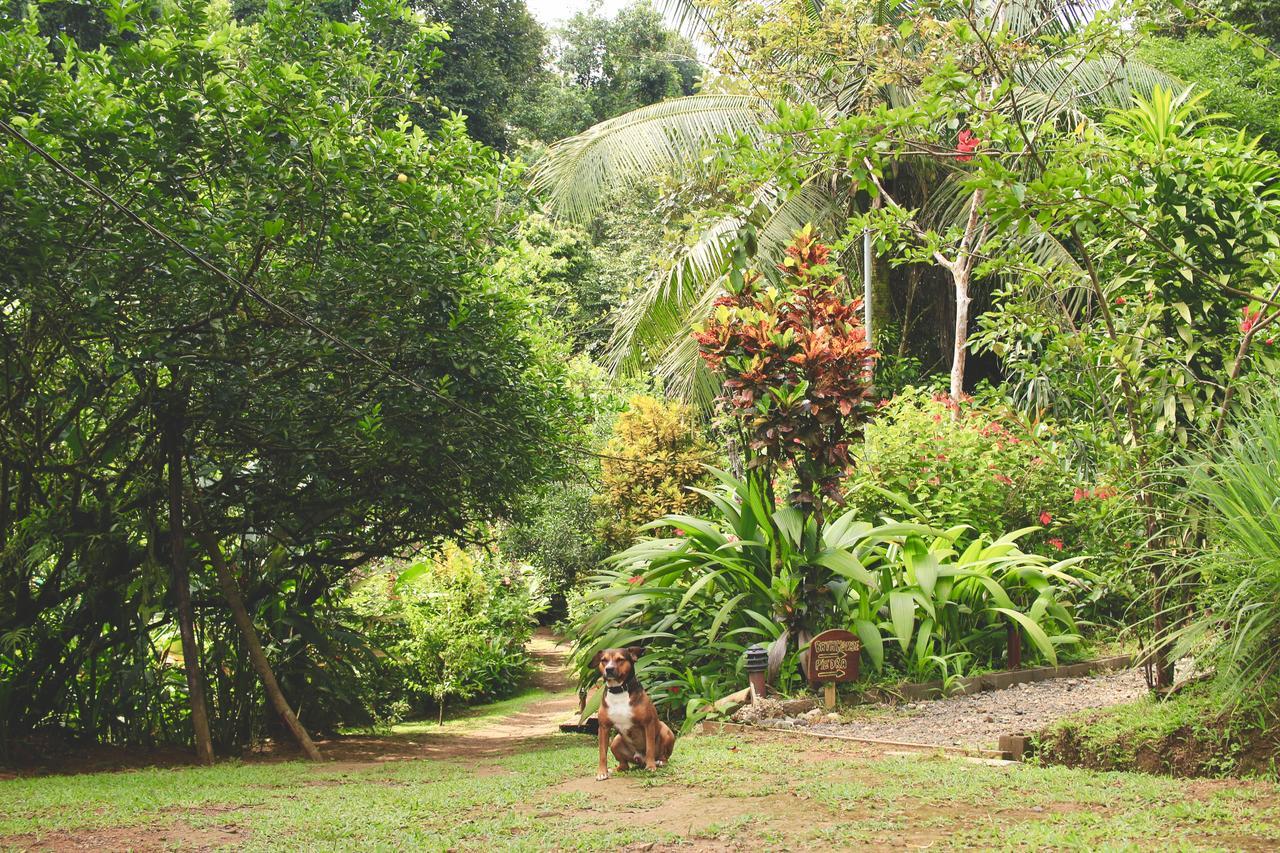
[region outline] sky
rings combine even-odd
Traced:
[[[580,11],[586,11],[590,6],[593,0],[526,0],[527,6],[536,18],[545,25],[555,24],[565,20]],[[602,0],[602,12],[610,17],[627,4],[626,0]]]

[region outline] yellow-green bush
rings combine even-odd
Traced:
[[[706,474],[703,465],[714,461],[713,449],[701,434],[689,406],[678,402],[640,395],[632,398],[627,409],[618,416],[612,436],[605,446],[601,463],[602,490],[599,498],[603,512],[602,533],[605,540],[615,546],[628,544],[640,526],[664,515],[695,511],[701,506],[702,498],[687,487],[705,482]]]

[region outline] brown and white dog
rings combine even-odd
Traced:
[[[643,651],[641,647],[607,649],[597,653],[592,662],[604,680],[604,690],[598,715],[599,729],[599,762],[597,780],[602,781],[609,778],[607,755],[610,748],[618,762],[618,770],[625,771],[633,764],[651,771],[665,764],[674,749],[675,737],[670,728],[658,718],[656,708],[635,675],[634,664]],[[619,732],[610,745],[609,735],[611,728]]]

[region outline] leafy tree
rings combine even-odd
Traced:
[[[580,133],[591,125],[668,98],[693,94],[702,69],[691,42],[670,28],[647,0],[637,0],[610,18],[604,16],[597,5],[576,14],[554,32],[550,53],[550,72],[537,86],[527,88],[513,112],[513,123],[537,140],[548,143]]]
[[[187,662],[203,664],[214,736],[223,749],[242,745],[263,730],[262,704],[246,665],[256,633],[285,694],[306,709],[343,691],[360,638],[334,630],[334,584],[357,565],[500,517],[526,484],[562,476],[562,448],[579,413],[564,379],[566,352],[543,328],[537,306],[495,272],[496,248],[515,227],[501,202],[509,192],[495,152],[470,140],[460,119],[429,135],[404,119],[441,34],[394,0],[363,4],[359,21],[335,23],[305,4],[273,3],[256,23],[242,25],[215,7],[191,0],[168,5],[159,19],[108,11],[114,26],[100,54],[67,42],[65,64],[55,59],[34,15],[0,31],[0,115],[32,140],[246,285],[237,287],[82,189],[18,141],[5,135],[0,165],[0,374],[0,636],[8,638],[0,666],[0,742],[52,720],[87,737],[133,743],[191,738],[191,718],[180,705],[199,677],[174,690],[164,651],[175,642],[187,565],[197,646],[183,648]],[[219,590],[241,601],[234,628]],[[397,32],[401,49],[386,49],[388,32]]]
[[[770,164],[781,171],[739,174],[743,151],[790,132],[778,122],[778,106],[834,124],[843,119],[912,103],[923,81],[940,69],[981,76],[1002,95],[983,109],[1010,110],[1009,91],[1041,106],[1045,120],[1081,118],[1127,101],[1130,91],[1144,92],[1163,77],[1131,57],[1129,45],[1096,38],[1085,24],[1094,5],[1068,2],[1023,5],[1005,16],[1003,3],[920,5],[846,0],[818,5],[802,0],[743,5],[726,0],[692,0],[681,4],[692,18],[716,32],[717,65],[728,80],[716,90],[655,103],[602,123],[556,145],[538,165],[535,185],[545,193],[552,212],[571,219],[592,217],[611,187],[704,160],[708,147],[724,153],[725,169],[743,192],[667,270],[636,297],[638,310],[622,312],[616,359],[647,363],[677,392],[690,394],[708,387],[689,348],[626,349],[632,340],[683,339],[724,286],[734,245],[749,227],[756,236],[749,246],[766,272],[781,259],[793,233],[809,221],[828,239],[842,233],[849,219],[866,210],[872,195],[861,188],[862,163],[834,158],[821,170],[803,168],[804,157]],[[926,230],[943,236],[956,227],[977,234],[988,222],[971,195],[956,203],[959,181],[953,170],[962,116],[952,115],[935,130],[927,148],[895,162],[883,186],[901,203],[927,211]],[[956,329],[968,330],[968,287],[974,260],[960,234],[942,267],[954,278]],[[973,36],[998,16],[1007,23],[1022,52],[1007,52],[994,68]],[[1035,230],[1010,234],[1043,262],[1080,277],[1069,254]],[[962,366],[964,336],[952,335],[952,362]],[[744,147],[723,146],[725,139],[746,140]],[[1086,44],[1072,40],[1083,32]]]

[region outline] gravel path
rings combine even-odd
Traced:
[[[842,723],[822,721],[807,725],[797,720],[792,723],[809,731],[878,739],[951,746],[994,748],[1000,735],[1035,732],[1074,712],[1135,701],[1148,692],[1142,670],[1133,669],[1098,676],[1051,680],[1014,686],[1010,688],[936,700],[918,702],[896,707],[868,706],[845,713]]]

